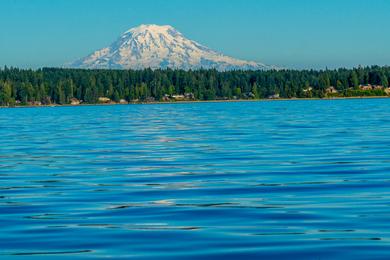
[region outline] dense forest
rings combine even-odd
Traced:
[[[66,104],[80,102],[91,104],[102,102],[133,102],[174,101],[179,99],[210,100],[280,98],[300,98],[344,96],[384,96],[389,94],[390,67],[373,66],[350,69],[326,70],[283,70],[261,71],[239,71],[219,72],[215,70],[206,70],[188,71],[167,69],[163,70],[90,70],[51,68],[32,70],[5,67],[0,70],[0,106]]]

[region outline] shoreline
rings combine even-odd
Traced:
[[[354,97],[337,97],[315,98],[290,98],[268,99],[251,99],[223,100],[196,100],[174,101],[164,101],[142,102],[116,103],[107,103],[85,104],[81,104],[75,105],[67,104],[61,105],[62,104],[41,105],[28,105],[6,106],[0,106],[0,109],[9,108],[36,108],[59,107],[71,107],[94,106],[106,106],[123,105],[121,106],[128,105],[146,105],[169,104],[177,104],[200,103],[228,103],[251,102],[263,102],[286,101],[299,101],[322,100],[326,101],[333,100],[337,100],[360,99],[386,99],[390,98],[390,96],[358,96]]]

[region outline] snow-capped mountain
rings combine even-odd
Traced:
[[[139,69],[150,68],[154,69],[163,68],[172,68],[188,70],[191,69],[210,68],[214,68],[221,71],[230,70],[264,70],[274,68],[260,63],[236,59],[222,54],[212,50],[194,41],[187,39],[179,32],[171,26],[145,25],[141,26],[128,30],[118,39],[108,47],[98,50],[86,57],[71,63],[70,67],[76,68],[97,69]]]

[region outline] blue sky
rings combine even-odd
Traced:
[[[4,65],[35,68],[46,66],[57,66],[84,56],[95,50],[106,46],[116,39],[121,33],[132,27],[148,23],[172,25],[188,37],[216,50],[238,58],[258,61],[270,64],[292,68],[321,68],[350,67],[360,65],[390,65],[390,21],[389,16],[390,0],[0,0],[0,66]]]

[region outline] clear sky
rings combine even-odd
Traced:
[[[323,68],[348,67],[360,65],[390,65],[390,0],[0,0],[0,66],[4,65],[35,68],[46,66],[57,66],[87,55],[93,51],[108,45],[127,29],[143,24],[173,25],[186,36],[220,52],[238,58],[251,60],[291,68]]]

